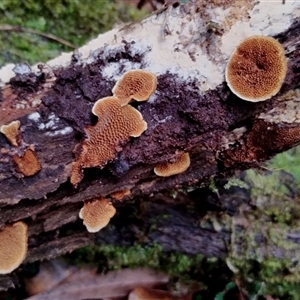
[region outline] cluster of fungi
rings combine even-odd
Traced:
[[[114,159],[121,143],[125,142],[131,137],[139,137],[147,128],[147,124],[143,119],[141,113],[129,104],[132,100],[143,101],[148,99],[156,89],[157,79],[155,75],[147,71],[141,70],[132,70],[125,73],[112,89],[113,95],[96,101],[91,112],[99,118],[96,125],[85,128],[87,138],[79,145],[79,154],[72,166],[70,181],[76,187],[83,178],[83,169],[93,167],[103,167],[108,162]],[[287,72],[287,62],[282,45],[272,37],[258,36],[253,36],[244,40],[236,49],[231,56],[225,72],[226,81],[231,91],[241,99],[254,102],[267,100],[279,92]],[[19,266],[25,258],[27,249],[27,225],[22,222],[18,222],[6,226],[0,230],[0,274],[6,274],[11,272]],[[80,210],[79,216],[89,232],[96,232],[107,225],[116,212],[111,202],[105,198],[101,197],[84,202],[84,207]],[[155,175],[163,177],[172,176],[186,171],[190,164],[189,154],[185,152],[177,152],[174,161],[159,164],[154,169]],[[28,146],[22,155],[14,154],[13,157],[17,170],[25,176],[35,175],[41,168],[33,148]],[[12,146],[17,148],[21,146],[20,121],[14,121],[9,124],[0,126],[0,132],[4,134]],[[130,194],[130,190],[120,190],[109,195],[116,200],[120,200],[125,196]],[[136,299],[137,295],[142,293],[145,297],[146,292],[137,290],[131,299]]]
[[[147,101],[156,89],[157,83],[157,79],[155,75],[145,70],[130,70],[124,74],[122,78],[116,83],[112,90],[113,96],[109,96],[96,101],[92,109],[92,113],[98,117],[98,121],[95,125],[85,128],[85,132],[87,137],[81,144],[79,154],[73,165],[70,180],[73,185],[77,186],[83,178],[83,169],[93,167],[102,167],[109,161],[114,159],[118,150],[121,149],[120,144],[125,142],[131,137],[139,137],[147,128],[147,124],[138,110],[128,104],[132,101]],[[110,201],[104,198],[87,200],[79,214],[80,217],[89,232],[96,232],[106,226],[111,218],[116,212]],[[170,163],[164,163],[157,166],[153,171],[159,176],[171,176],[183,172],[188,168],[190,161],[188,153],[180,153],[174,162]],[[116,200],[120,200],[125,196],[131,193],[128,189],[112,193],[111,197]]]
[[[84,140],[80,146],[80,153],[73,165],[70,180],[75,187],[80,183],[83,177],[83,169],[93,167],[103,167],[109,161],[113,160],[116,155],[117,149],[120,149],[120,144],[125,142],[131,137],[139,137],[147,128],[147,124],[144,120],[140,112],[129,104],[130,100],[143,101],[147,100],[156,89],[157,79],[155,75],[149,72],[142,70],[132,70],[125,73],[122,78],[118,81],[113,89],[113,96],[103,98],[96,101],[92,109],[92,113],[98,117],[98,121],[95,126],[90,126],[85,129],[87,139]]]
[[[28,234],[27,225],[20,221],[9,225],[7,225],[0,229],[0,274],[7,274],[18,268],[25,258],[26,257],[28,242],[27,244]],[[5,136],[13,148],[13,150],[1,149],[1,152],[12,156],[17,172],[26,177],[35,175],[37,173],[41,170],[41,165],[37,158],[33,145],[29,145],[25,144],[21,137],[20,126],[21,124],[19,120],[15,120],[6,125],[2,125],[0,128],[0,132]]]
[[[21,137],[20,128],[21,122],[18,120],[15,121],[13,121],[6,125],[2,125],[0,128],[0,132],[5,135],[7,139],[14,148],[14,151],[7,151],[3,150],[1,151],[11,155],[16,166],[16,170],[23,176],[33,176],[41,170],[41,165],[35,153],[33,145],[25,145],[25,150],[21,149],[24,143]]]

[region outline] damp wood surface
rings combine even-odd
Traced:
[[[252,1],[242,8],[237,0],[202,5],[197,1],[174,7],[170,7],[138,23],[112,31],[111,44],[99,46],[90,42],[91,52],[87,55],[88,45],[71,56],[52,62],[54,69],[42,68],[38,71],[17,74],[0,90],[0,126],[19,119],[22,143],[21,147],[12,147],[4,135],[0,134],[0,226],[22,220],[29,226],[29,252],[25,262],[54,257],[95,242],[98,236],[87,233],[78,216],[83,201],[99,197],[104,197],[121,190],[130,190],[131,194],[125,197],[123,202],[113,201],[118,213],[111,223],[117,222],[118,226],[106,228],[99,232],[100,240],[108,243],[126,245],[124,231],[129,235],[134,231],[133,226],[118,223],[118,214],[123,215],[128,211],[136,209],[136,199],[144,199],[152,214],[169,209],[172,216],[178,215],[178,224],[170,227],[163,223],[160,234],[149,236],[150,243],[157,242],[167,250],[176,250],[192,254],[199,253],[208,254],[207,245],[211,245],[211,252],[216,256],[224,255],[229,234],[217,232],[213,235],[207,230],[198,228],[184,212],[181,207],[153,204],[148,196],[164,191],[209,183],[214,176],[230,176],[237,171],[255,167],[277,154],[298,145],[300,141],[300,116],[296,112],[300,110],[299,76],[300,70],[300,3],[286,3],[282,8],[287,10],[283,26],[278,29],[278,16],[274,12],[274,22],[265,28],[261,25],[260,33],[272,35],[283,45],[288,61],[287,75],[279,93],[266,102],[252,103],[241,100],[231,92],[225,82],[224,73],[228,57],[225,38],[230,39],[232,32],[239,21],[245,28],[245,35],[256,34],[265,17],[257,18],[254,12],[259,2]],[[130,139],[126,144],[121,144],[114,160],[107,163],[103,169],[90,168],[84,169],[84,178],[77,188],[73,187],[69,180],[76,147],[85,137],[85,128],[95,124],[97,120],[90,110],[98,99],[112,95],[112,89],[118,79],[127,69],[147,69],[158,75],[157,89],[148,101],[132,104],[142,115],[149,128],[139,137]],[[147,24],[153,24],[159,43],[174,46],[170,52],[175,57],[180,54],[177,67],[161,66],[151,53],[162,51],[147,44]],[[191,165],[184,173],[165,178],[156,176],[153,170],[156,164],[175,161],[177,151],[190,153]],[[36,174],[26,177],[19,173],[13,160],[13,155],[22,155],[27,147],[33,147],[42,169]],[[189,69],[178,63],[184,57],[189,60],[187,64],[199,64],[198,51],[207,59],[215,73],[205,74],[205,68],[191,71],[191,76],[186,75]],[[233,24],[223,21],[220,31],[211,30],[208,20],[220,11],[228,11],[237,18]],[[200,35],[184,27],[183,32],[169,30],[178,23],[199,26],[204,30]],[[193,246],[184,243],[185,234],[197,237],[198,242]],[[178,249],[170,249],[170,243],[175,233],[178,240]],[[257,28],[251,28],[247,14],[257,19]],[[14,275],[9,275],[4,286],[8,287]],[[206,25],[196,23],[200,16]]]

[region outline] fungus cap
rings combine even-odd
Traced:
[[[37,158],[36,154],[32,149],[28,148],[25,151],[24,155],[20,157],[18,155],[14,155],[13,158],[14,162],[15,162],[17,167],[17,171],[21,173],[25,176],[32,176],[34,175],[41,170],[41,165]]]
[[[79,217],[81,218],[88,231],[92,233],[97,232],[106,226],[109,222],[111,218],[115,215],[116,211],[114,207],[108,200],[104,198],[99,198],[101,199],[96,199],[92,201],[89,201],[85,202],[79,213]]]
[[[6,274],[10,273],[18,267],[22,263],[26,256],[27,250],[27,225],[22,222],[17,222],[13,224],[5,226],[4,228],[0,230],[0,274]]]
[[[87,137],[82,143],[81,151],[77,160],[73,163],[70,181],[75,186],[82,180],[83,176],[82,169],[92,167],[102,167],[109,161],[115,158],[116,154],[118,151],[120,143],[127,141],[131,137],[139,137],[147,128],[147,124],[144,120],[140,112],[131,106],[127,105],[122,107],[116,98],[112,97],[107,97],[97,101],[94,105],[92,111],[99,118],[97,124],[94,126],[90,126],[85,129]]]
[[[166,177],[178,174],[183,172],[187,170],[190,165],[190,158],[189,153],[182,153],[175,159],[177,160],[173,163],[164,163],[157,165],[154,169],[155,174],[162,177]]]
[[[232,54],[227,65],[225,75],[226,81],[232,92],[242,99],[253,102],[257,102],[266,100],[277,94],[281,87],[285,78],[287,71],[287,62],[282,45],[274,38],[266,36],[252,36],[242,41]]]
[[[122,106],[123,106],[129,103],[131,99],[138,101],[144,101],[148,99],[152,95],[156,88],[157,84],[157,79],[156,75],[150,72],[143,70],[130,70],[124,74],[122,78],[117,82],[112,91],[114,95],[118,98]]]
[[[18,120],[14,121],[12,121],[12,122],[6,125],[2,125],[0,128],[0,132],[4,134],[11,144],[12,146],[16,147],[20,146],[19,145],[18,141],[20,133],[19,131],[20,125],[20,121]]]
[[[111,193],[110,195],[113,199],[121,201],[119,200],[121,200],[126,196],[131,194],[129,193],[131,193],[129,189],[124,189],[126,190],[122,190]]]
[[[143,120],[143,116],[138,110],[131,106],[127,105],[122,107],[119,102],[117,98],[113,97],[105,97],[96,101],[92,109],[92,113],[99,118],[98,122],[95,127],[91,126],[85,129],[87,134],[91,139],[91,133],[92,135],[96,129],[97,132],[104,131],[104,127],[111,127],[109,133],[112,138],[119,136],[121,137],[127,135],[133,137],[137,137],[141,135],[147,128],[147,123]]]

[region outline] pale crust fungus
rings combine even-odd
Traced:
[[[108,161],[113,159],[120,148],[120,144],[126,141],[131,137],[139,137],[147,128],[147,124],[144,120],[140,112],[131,106],[127,105],[122,107],[115,97],[107,97],[99,100],[94,104],[92,111],[98,118],[98,123],[94,126],[90,126],[85,129],[87,137],[82,143],[81,147],[81,151],[77,160],[73,163],[70,181],[75,187],[82,179],[83,177],[82,168],[99,167],[103,167]]]
[[[267,100],[279,92],[285,78],[287,71],[287,60],[285,56],[284,49],[280,43],[272,37],[264,36],[251,36],[253,37],[246,38],[235,50],[231,56],[225,72],[226,81],[232,92],[242,99],[253,102],[257,102]]]
[[[14,161],[16,165],[17,171],[21,173],[25,176],[32,176],[34,175],[41,170],[41,165],[37,158],[36,154],[32,149],[28,148],[24,152],[23,156],[14,155],[13,157],[13,161]]]
[[[5,226],[4,228],[0,230],[0,274],[6,274],[10,273],[17,268],[18,268],[25,258],[27,251],[27,225],[22,222],[17,222],[13,224]]]
[[[85,202],[79,213],[79,218],[83,219],[83,223],[86,227],[88,231],[88,232],[93,233],[97,232],[106,226],[109,222],[111,218],[115,215],[116,211],[116,210],[112,204],[108,200],[104,198],[99,198],[101,199],[96,199],[92,201],[89,201]]]
[[[110,194],[111,197],[116,200],[120,201],[126,196],[131,194],[129,193],[131,193],[129,189],[124,189],[126,190],[122,190],[114,192]]]
[[[20,121],[18,120],[14,121],[12,121],[12,122],[6,125],[2,125],[0,128],[0,132],[4,134],[11,144],[12,146],[17,147],[19,146],[20,132],[19,130],[20,126]]]
[[[148,99],[153,93],[156,89],[157,85],[157,79],[156,75],[150,72],[143,70],[130,70],[124,74],[122,78],[117,82],[112,91],[114,96],[118,98],[122,106],[127,104],[133,99],[137,101],[144,101]]]
[[[156,166],[154,169],[155,174],[162,177],[167,177],[181,173],[187,170],[190,165],[190,158],[189,153],[182,153],[176,158],[175,162],[171,163],[162,163]]]

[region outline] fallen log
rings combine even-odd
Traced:
[[[299,89],[300,57],[300,2],[273,2],[271,10],[269,3],[262,1],[215,1],[205,5],[200,1],[191,1],[184,5],[170,5],[154,13],[145,19],[108,32],[71,54],[66,54],[37,68],[31,68],[24,63],[14,68],[15,76],[10,78],[2,71],[0,77],[5,84],[0,91],[0,126],[18,120],[20,125],[16,148],[4,135],[0,134],[0,226],[22,220],[29,226],[29,250],[26,262],[57,256],[82,246],[94,242],[94,236],[86,232],[78,219],[78,213],[84,201],[102,197],[110,197],[115,191],[130,190],[130,194],[121,203],[114,201],[115,206],[120,214],[135,207],[129,200],[180,187],[194,186],[207,183],[215,176],[228,176],[237,171],[257,166],[277,153],[287,150],[300,143]],[[118,144],[115,158],[101,168],[85,168],[83,180],[75,188],[69,180],[80,143],[86,138],[86,128],[95,124],[97,119],[92,113],[92,107],[98,99],[112,95],[112,89],[123,74],[130,69],[144,69],[155,74],[158,81],[156,90],[148,101],[132,104],[142,115],[147,124],[147,129],[140,137]],[[288,63],[287,74],[280,92],[267,101],[254,103],[242,100],[231,92],[225,81],[225,68],[231,53],[242,40],[251,35],[272,36],[282,44]],[[193,249],[181,240],[180,251],[191,253],[201,252],[205,254],[208,241],[216,257],[226,253],[223,233],[215,233],[212,243],[212,233],[191,225],[190,216],[183,216],[181,210],[153,206],[151,212],[171,209],[170,214],[179,217],[178,225],[166,226],[160,233],[150,238],[163,245],[165,250],[174,250],[164,238],[174,238],[174,234],[179,238],[187,233],[181,232],[184,226],[197,237],[198,245]],[[152,169],[160,163],[173,162],[180,152],[189,152],[192,165],[183,173],[169,177],[158,177]],[[33,152],[41,167],[34,175],[26,176],[22,173],[16,157],[24,157],[26,151]],[[101,239],[111,239],[110,227],[101,231]],[[118,240],[120,244],[126,244],[122,235]],[[11,282],[5,281],[3,288],[11,286]],[[115,240],[119,229],[114,231]],[[69,228],[74,228],[72,235]],[[230,232],[225,239],[229,240]]]

